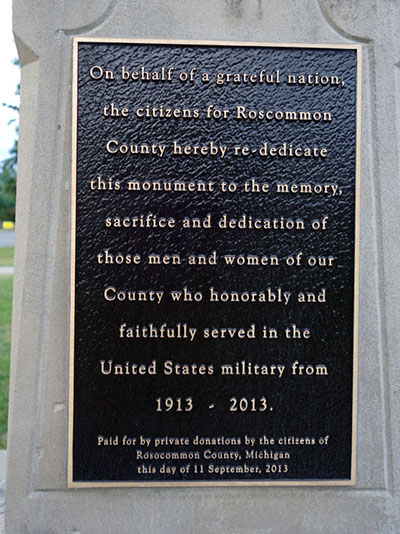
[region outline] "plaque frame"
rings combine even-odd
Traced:
[[[356,482],[357,409],[358,373],[358,323],[359,291],[359,239],[360,233],[361,127],[362,58],[362,44],[290,43],[205,40],[176,40],[129,38],[73,37],[72,110],[71,184],[70,213],[70,294],[69,329],[68,415],[68,425],[67,440],[68,444],[67,463],[67,488],[146,487],[168,487],[279,486],[353,486]],[[356,51],[356,61],[355,122],[355,207],[354,268],[353,367],[351,465],[351,477],[347,480],[225,480],[153,481],[113,481],[79,482],[73,481],[73,435],[74,413],[74,355],[75,333],[74,325],[75,315],[75,277],[76,255],[76,218],[77,170],[78,80],[78,43],[171,45],[235,47],[257,47],[325,49],[344,49]]]

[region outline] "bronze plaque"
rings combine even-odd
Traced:
[[[69,444],[68,482],[69,486],[202,485],[354,484],[355,478],[357,302],[360,68],[360,46],[160,41],[79,38],[74,41]]]

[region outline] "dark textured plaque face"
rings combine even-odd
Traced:
[[[72,210],[72,278],[69,485],[131,485],[147,483],[345,484],[354,482],[355,399],[355,332],[357,152],[357,47],[275,46],[210,43],[163,43],[77,40],[75,46],[73,191]]]

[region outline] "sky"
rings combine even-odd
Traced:
[[[12,64],[13,59],[18,57],[12,34],[12,10],[11,8],[12,0],[1,0],[0,17],[0,70],[1,74],[0,79],[0,162],[9,156],[9,151],[12,147],[16,136],[16,123],[8,124],[10,120],[18,118],[18,114],[2,105],[4,103],[19,106],[19,97],[15,95],[16,88],[19,81],[20,76],[18,67]]]

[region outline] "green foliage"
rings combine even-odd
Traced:
[[[16,139],[12,148],[9,152],[11,155],[0,163],[0,220],[6,220],[15,221],[16,182],[17,172],[17,164],[18,142]],[[2,104],[5,106],[19,113],[19,107],[7,104]],[[17,95],[21,92],[19,83],[16,90]],[[19,66],[19,61],[14,59],[13,63]],[[18,127],[16,127],[16,133],[18,133]],[[9,122],[14,122],[14,120]]]
[[[0,165],[0,220],[6,220],[15,221],[16,182],[16,177],[17,141],[15,141],[13,149],[10,152],[10,158],[3,161]]]

